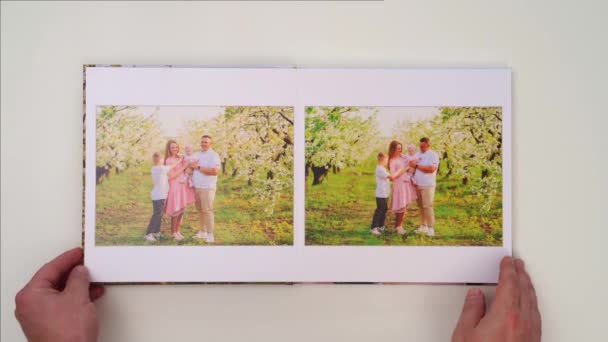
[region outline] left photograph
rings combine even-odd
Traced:
[[[263,106],[122,106],[97,106],[96,111],[96,171],[95,246],[165,245],[293,245],[293,107]]]

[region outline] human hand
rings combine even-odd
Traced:
[[[29,342],[47,341],[89,342],[97,340],[98,332],[98,325],[95,305],[92,303],[104,294],[104,288],[100,286],[90,287],[89,276],[87,269],[81,265],[83,253],[81,248],[75,248],[62,254],[46,264],[35,274],[27,285],[17,293],[15,298],[16,306],[15,315],[21,326]]]
[[[478,289],[471,289],[467,294],[461,315],[452,336],[452,342],[541,342],[541,318],[538,308],[535,290],[522,260],[505,257],[501,260],[499,281],[496,291],[496,297],[487,314],[485,310],[485,301],[484,294]]]
[[[417,160],[410,160],[409,162],[409,166],[412,167],[414,167],[414,169],[417,165]]]

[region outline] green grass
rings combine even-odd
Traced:
[[[164,237],[160,242],[148,242],[143,239],[152,211],[152,205],[149,194],[152,188],[152,181],[148,165],[147,167],[129,169],[119,174],[113,174],[96,187],[96,245],[205,245],[205,243],[192,237],[198,230],[198,214],[193,204],[187,207],[181,229],[182,234],[187,238],[178,243],[170,238],[170,226],[168,216],[163,216],[161,231]],[[254,196],[252,187],[248,186],[245,180],[228,176],[220,176],[214,205],[215,209],[215,229],[214,236],[216,245],[291,245],[293,240],[293,196],[291,191],[283,193],[281,198],[277,201],[273,215],[269,216],[264,213],[265,204]]]
[[[409,235],[404,239],[394,231],[394,215],[389,211],[387,215],[386,226],[391,228],[386,229],[381,236],[375,236],[369,233],[372,216],[375,208],[375,161],[372,157],[360,166],[342,170],[336,174],[331,174],[319,185],[312,186],[312,174],[307,178],[306,203],[306,230],[305,237],[307,245],[402,245],[425,246],[502,246],[502,196],[498,193],[489,212],[483,214],[479,209],[483,203],[483,199],[467,190],[457,178],[448,178],[438,175],[434,206],[436,221],[434,238],[413,234],[413,230],[419,225],[419,213],[416,203],[412,204],[407,211],[403,226]]]

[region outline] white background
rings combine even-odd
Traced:
[[[25,341],[12,315],[14,294],[43,262],[64,250],[80,244],[81,198],[81,64],[90,63],[231,65],[296,65],[306,67],[508,66],[513,68],[514,254],[525,259],[537,287],[543,320],[545,341],[606,341],[605,318],[608,301],[606,290],[608,225],[605,195],[608,191],[606,145],[606,82],[608,75],[605,15],[608,9],[604,1],[430,1],[276,3],[272,2],[228,3],[31,3],[1,2],[1,90],[2,214],[1,219],[2,341]],[[457,318],[466,286],[393,285],[389,286],[320,285],[261,285],[187,286],[111,286],[98,305],[101,327],[101,341],[140,341],[193,340],[230,341],[253,340],[447,341]]]

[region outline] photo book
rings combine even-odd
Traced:
[[[507,68],[467,69],[311,69],[289,68],[211,68],[164,66],[85,65],[84,70],[84,178],[83,242],[86,261],[93,282],[102,283],[297,283],[335,282],[362,283],[497,283],[499,259],[511,253],[511,193],[511,70]]]

